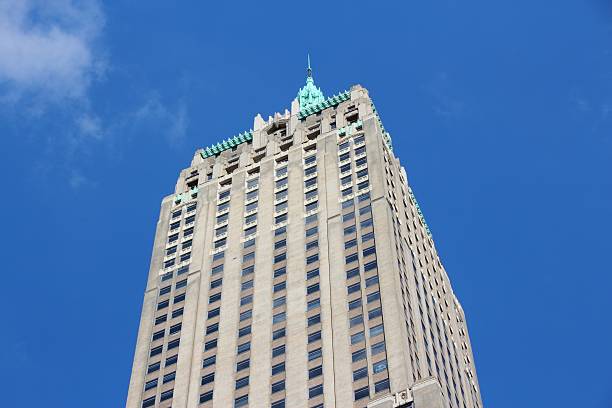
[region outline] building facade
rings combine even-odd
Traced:
[[[393,152],[389,133],[385,130],[367,90],[358,85],[329,99],[315,86],[309,66],[307,80],[288,110],[265,119],[255,116],[253,129],[209,148],[197,150],[189,167],[180,172],[174,193],[162,200],[140,323],[126,408],[166,407],[183,408],[207,407],[376,408],[406,407],[419,408],[482,408],[482,403],[464,314],[436,251],[432,238],[407,180],[406,172]]]

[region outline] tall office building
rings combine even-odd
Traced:
[[[127,402],[127,408],[165,407],[182,408],[210,407],[335,408],[363,407],[480,408],[482,404],[464,314],[439,258],[430,233],[407,180],[406,173],[392,149],[390,136],[383,126],[366,89],[358,85],[327,99],[315,85],[309,66],[306,83],[288,110],[266,119],[257,114],[252,129],[210,147],[196,151],[190,166],[180,173],[173,193],[162,200],[136,347]]]

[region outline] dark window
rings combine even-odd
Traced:
[[[286,303],[286,299],[283,295],[282,297],[277,298],[273,300],[273,308],[283,305]]]
[[[281,328],[273,332],[272,339],[275,340],[285,337],[285,328]]]
[[[278,283],[274,285],[273,290],[274,293],[284,290],[286,287],[286,282],[283,281],[283,282]]]
[[[216,362],[216,355],[211,356],[203,360],[203,368],[205,368],[214,365]]]
[[[177,363],[178,357],[178,355],[174,355],[172,356],[167,358],[165,362],[165,367],[167,367]]]
[[[318,324],[322,321],[321,320],[320,314],[318,314],[308,318],[308,327]]]
[[[175,380],[176,372],[172,372],[172,373],[165,374],[163,378],[163,382],[164,384]]]
[[[321,357],[322,356],[322,352],[321,348],[319,348],[314,350],[313,350],[308,353],[308,360],[311,361]]]
[[[173,340],[168,343],[168,347],[167,348],[168,350],[173,349],[179,347],[180,341],[180,339],[175,339],[177,340]]]
[[[208,384],[214,382],[215,376],[215,372],[211,373],[202,377],[201,384],[202,385]]]
[[[246,360],[241,361],[236,364],[236,371],[240,371],[242,370],[250,367],[250,359],[246,359]]]
[[[351,328],[359,325],[363,323],[363,317],[361,314],[350,319],[350,326]]]
[[[159,296],[161,296],[170,293],[171,289],[171,286],[167,286],[165,287],[160,289],[159,292]]]
[[[323,384],[319,384],[309,389],[309,399],[311,399],[319,395],[323,394]]]
[[[380,299],[380,293],[381,292],[377,291],[367,295],[367,302],[370,303]]]
[[[272,375],[275,375],[282,372],[285,372],[285,364],[286,363],[282,362],[273,366],[272,367]]]
[[[163,401],[170,399],[173,397],[173,391],[172,389],[161,393],[160,398],[160,402]]]
[[[199,402],[202,403],[207,402],[212,400],[213,396],[213,390],[209,391],[200,395],[200,397]]]
[[[285,389],[285,381],[283,380],[280,381],[275,383],[273,383],[271,387],[272,393],[275,393],[281,391]]]
[[[155,405],[155,401],[156,397],[154,396],[143,401],[142,406],[142,408],[144,408],[151,407]]]
[[[221,292],[214,294],[209,297],[209,304],[211,304],[220,300],[221,298]]]
[[[205,343],[205,346],[204,350],[207,351],[213,349],[217,347],[217,339],[213,339]]]
[[[354,397],[355,401],[368,397],[369,397],[369,387],[364,387],[354,391]]]
[[[356,362],[362,360],[366,358],[366,351],[365,349],[361,349],[352,353],[352,362]]]
[[[181,323],[174,325],[170,327],[169,333],[170,335],[175,334],[181,331],[182,325]]]
[[[378,284],[378,276],[373,276],[371,277],[366,279],[366,287],[369,287]]]
[[[389,380],[387,379],[385,379],[375,383],[375,393],[378,393],[387,390],[389,390]]]
[[[356,381],[360,379],[365,378],[368,376],[368,372],[367,367],[363,367],[353,372],[353,381]]]
[[[352,269],[348,271],[347,272],[347,279],[350,279],[356,276],[359,276],[359,268],[357,267]]]
[[[371,320],[377,317],[381,316],[382,312],[380,307],[378,307],[368,312],[368,319]]]
[[[251,327],[250,325],[239,329],[239,337],[242,337],[251,333]]]
[[[350,302],[349,303],[349,310],[352,310],[360,307],[361,305],[361,298],[359,298]]]
[[[307,293],[308,295],[314,293],[318,292],[320,290],[319,283],[316,283],[307,287]]]
[[[161,315],[163,316],[158,316],[155,321],[155,325],[160,324],[166,321],[167,319],[167,315]]]
[[[145,391],[153,388],[157,387],[158,381],[158,379],[156,379],[146,382],[145,387]]]
[[[384,341],[382,342],[380,342],[371,346],[371,354],[374,355],[381,353],[385,351],[385,345]]]
[[[185,300],[185,292],[174,297],[173,304],[179,303]]]
[[[220,308],[218,307],[213,309],[212,309],[208,311],[208,314],[207,316],[210,320],[210,318],[218,316],[220,313]]]
[[[250,342],[248,342],[238,345],[237,349],[237,353],[240,354],[242,353],[250,350]]]
[[[320,299],[318,298],[313,300],[312,300],[307,303],[307,311],[313,310],[314,309],[320,307]]]
[[[313,227],[306,230],[306,237],[309,237],[318,233],[318,227]]]
[[[317,366],[319,367],[315,367],[309,370],[309,377],[307,378],[311,379],[315,378],[321,375],[322,375],[322,366]]]
[[[175,318],[179,316],[183,315],[184,308],[180,308],[175,310],[172,313],[172,318]]]
[[[358,254],[356,253],[354,254],[353,254],[346,256],[345,261],[346,264],[348,264],[352,262],[354,262],[358,260]]]
[[[285,354],[285,345],[282,345],[277,347],[272,350],[272,357],[280,356],[281,355]]]
[[[206,335],[208,335],[217,332],[219,328],[219,323],[214,323],[214,324],[207,326],[206,331]]]
[[[383,333],[383,325],[381,324],[370,328],[370,336],[371,338]]]
[[[151,349],[150,353],[150,357],[152,357],[156,355],[158,355],[162,353],[163,346],[159,346],[152,349]]]
[[[165,333],[165,330],[160,330],[162,331],[155,332],[152,337],[152,341],[154,341],[164,337]]]
[[[237,408],[245,406],[248,404],[248,395],[246,395],[235,399],[234,404],[234,408]]]
[[[308,343],[311,343],[317,341],[321,339],[321,331],[317,331],[308,335]]]
[[[252,316],[252,310],[248,310],[246,311],[241,313],[240,316],[240,321],[242,321],[250,319]]]
[[[253,296],[251,295],[247,295],[249,296],[243,296],[245,297],[241,298],[240,303],[241,306],[252,303],[253,300]]]
[[[249,378],[248,376],[236,380],[235,387],[235,389],[239,389],[245,387],[249,385]]]
[[[211,273],[211,275],[215,275],[223,271],[224,267],[224,264],[220,264],[212,268]]]
[[[148,374],[156,371],[160,369],[160,362],[156,362],[148,366],[147,373]]]
[[[309,280],[315,277],[319,276],[319,270],[318,268],[316,269],[312,269],[314,270],[307,271],[307,280]]]
[[[348,294],[354,293],[359,291],[360,289],[360,282],[358,282],[356,283],[351,285],[347,288]]]
[[[387,368],[387,364],[386,360],[382,360],[373,364],[373,372],[376,374],[385,371]]]
[[[372,247],[365,248],[363,251],[363,257],[366,257],[370,255],[375,254],[376,251],[374,246],[370,246]]]
[[[275,270],[274,273],[274,278],[281,276],[286,274],[286,267],[282,267],[280,268]]]
[[[175,289],[177,289],[181,288],[186,287],[187,283],[187,279],[184,279],[184,280],[177,282],[175,286]]]
[[[365,335],[363,331],[361,331],[351,336],[351,345],[352,345],[356,344],[365,340]]]

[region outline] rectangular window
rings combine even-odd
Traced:
[[[353,363],[364,359],[366,358],[366,351],[365,349],[361,349],[352,353],[352,361]]]
[[[163,383],[165,384],[167,383],[175,380],[176,372],[170,372],[172,373],[165,374],[163,378]]]
[[[281,239],[283,240],[277,241],[274,243],[274,247],[275,249],[279,249],[285,247],[286,247],[286,239]]]
[[[307,271],[307,280],[309,280],[318,276],[319,276],[319,270],[318,268],[316,269],[312,269],[314,270]]]
[[[206,331],[206,335],[208,335],[217,332],[219,328],[219,324],[218,323],[214,323],[214,324],[207,326]]]
[[[280,373],[285,372],[285,364],[286,363],[282,362],[273,366],[272,367],[272,376]]]
[[[310,228],[306,230],[305,236],[308,237],[309,237],[318,233],[318,227],[315,226],[315,227]]]
[[[149,365],[147,370],[147,374],[149,374],[156,371],[160,369],[160,362],[157,362]]]
[[[179,303],[185,300],[185,293],[181,293],[183,294],[176,295],[174,298],[173,302],[174,304]]]
[[[214,294],[209,297],[209,304],[211,304],[220,300],[221,298],[221,292]]]
[[[309,242],[306,245],[306,251],[308,251],[312,249],[318,248],[318,240],[313,241]]]
[[[319,384],[309,389],[309,399],[315,398],[315,397],[323,394],[323,384]]]
[[[165,367],[168,367],[177,363],[178,357],[178,355],[174,355],[172,356],[167,358],[165,362]]]
[[[277,255],[274,257],[274,263],[282,262],[282,261],[286,260],[286,253],[282,253]]]
[[[161,354],[163,349],[163,346],[159,346],[152,349],[151,349],[150,353],[150,357]]]
[[[378,393],[384,391],[389,390],[389,380],[387,379],[385,379],[375,383],[375,393]]]
[[[364,271],[367,272],[376,268],[377,268],[377,261],[375,260],[370,262],[369,262],[364,265]]]
[[[243,269],[242,268],[241,276],[244,277],[254,272],[254,265],[250,265],[252,266],[247,267]]]
[[[242,337],[251,334],[251,325],[240,328],[238,333],[239,337]]]
[[[286,267],[281,267],[281,268],[274,270],[274,275],[273,273],[274,278],[276,278],[282,276],[286,274]]]
[[[356,326],[361,325],[363,322],[363,317],[362,315],[358,315],[350,319],[350,327],[352,328]]]
[[[307,225],[312,222],[316,222],[318,218],[317,219],[317,214],[313,214],[308,216],[305,218],[305,224]]]
[[[285,345],[282,345],[277,347],[272,350],[272,358],[285,354]]]
[[[155,404],[156,396],[153,396],[143,401],[142,406],[142,408],[144,408],[153,407]]]
[[[235,389],[239,389],[245,387],[249,385],[249,378],[248,376],[236,380],[235,385]]]
[[[241,313],[240,316],[240,321],[244,321],[250,319],[252,316],[252,311],[251,309]]]
[[[312,300],[307,303],[307,311],[313,310],[314,309],[320,307],[320,299],[318,298],[313,300]]]
[[[360,282],[357,282],[357,283],[350,285],[347,289],[348,294],[354,293],[360,291]]]
[[[364,388],[360,388],[354,391],[354,397],[355,401],[357,401],[364,398],[368,398],[369,396],[369,387],[362,387]]]
[[[318,292],[320,290],[319,283],[316,283],[307,287],[307,295]]]
[[[241,286],[241,290],[243,291],[249,289],[253,287],[253,280],[247,280],[249,281],[242,282]]]
[[[365,335],[363,331],[361,332],[359,332],[351,336],[351,345],[353,345],[361,342],[365,340]]]
[[[212,289],[218,287],[222,285],[222,278],[215,280],[210,283],[210,289]]]
[[[256,233],[257,231],[257,225],[250,227],[245,230],[244,231],[244,236],[247,237]]]
[[[318,262],[319,258],[319,256],[317,253],[306,258],[306,263],[307,265],[310,264],[317,262]]]
[[[321,331],[317,331],[308,335],[308,343],[311,343],[317,341],[321,339]]]
[[[279,283],[278,283],[274,285],[273,290],[274,293],[281,291],[286,289],[286,282],[284,281]]]
[[[286,319],[286,313],[285,315],[284,311],[273,316],[273,324],[278,324],[276,323],[284,322]]]
[[[285,296],[284,296],[277,298],[273,300],[273,308],[275,308],[279,306],[283,305],[286,303],[286,299]]]
[[[170,350],[179,347],[180,343],[180,339],[176,339],[169,342],[168,343],[167,349]]]
[[[372,338],[384,332],[383,325],[381,324],[370,328],[370,338]]]
[[[371,352],[372,356],[376,355],[385,351],[385,344],[383,340],[382,342],[380,342],[371,346]]]
[[[381,307],[378,307],[368,312],[368,319],[371,320],[382,315],[382,312]]]
[[[374,285],[378,284],[378,276],[376,275],[366,279],[366,287],[370,287]]]
[[[308,323],[308,327],[321,323],[321,319],[320,314],[319,314],[312,316],[307,319]]]
[[[322,375],[322,366],[318,366],[309,370],[309,380],[317,377]]]
[[[346,265],[347,264],[354,262],[358,260],[358,255],[359,254],[356,253],[346,256],[345,261]]]
[[[215,375],[214,371],[213,373],[211,373],[202,377],[201,381],[201,385],[205,385],[214,382]]]
[[[363,257],[367,257],[368,256],[376,253],[375,248],[376,247],[372,246],[371,247],[363,249]]]
[[[248,405],[248,395],[244,395],[246,396],[242,396],[235,399],[234,404],[234,408],[238,408],[243,407]]]
[[[203,360],[203,368],[205,368],[214,365],[216,362],[216,355],[214,355],[210,357]]]
[[[247,359],[236,363],[236,371],[238,372],[244,369],[249,368],[250,364],[250,359]]]
[[[159,292],[159,296],[161,296],[170,293],[171,289],[171,286],[167,286],[165,287],[160,289]]]
[[[179,316],[183,315],[184,308],[180,308],[175,310],[172,313],[172,318],[175,318]]]
[[[272,384],[271,389],[272,393],[275,393],[281,391],[285,389],[285,381],[283,380],[280,381]]]
[[[182,327],[182,323],[179,323],[170,327],[169,332],[170,335],[175,334],[181,331]]]
[[[161,315],[163,316],[158,316],[155,321],[155,325],[160,324],[166,321],[167,319],[167,315]]]
[[[251,252],[244,255],[242,261],[243,263],[246,262],[253,260],[255,257],[255,252]]]
[[[345,250],[353,247],[357,245],[357,241],[356,239],[352,239],[350,240],[345,242],[344,244]]]
[[[359,298],[349,302],[349,310],[352,310],[360,307],[361,305],[361,298]]]
[[[200,395],[200,397],[199,402],[202,403],[210,401],[213,399],[213,390],[209,391]]]
[[[353,381],[357,381],[360,379],[365,378],[368,376],[368,372],[367,367],[363,367],[363,368],[358,369],[353,372]]]
[[[153,388],[157,387],[158,381],[158,379],[153,379],[155,380],[148,381],[145,385],[145,391],[146,391]]]
[[[217,347],[217,339],[213,339],[205,343],[205,345],[204,350],[206,351],[214,349]]]
[[[176,289],[182,288],[187,286],[187,279],[180,281],[176,283],[175,288]]]
[[[237,354],[240,354],[250,350],[250,342],[246,342],[237,346]]]
[[[374,374],[376,374],[385,371],[387,368],[387,362],[386,360],[382,360],[373,364],[373,370]]]
[[[357,268],[353,268],[346,272],[347,276],[347,280],[357,276],[359,276],[359,267],[355,267]]]
[[[272,336],[272,340],[276,340],[285,337],[285,328],[281,328],[273,332]]]
[[[322,357],[322,350],[323,349],[319,348],[308,352],[308,360],[311,361],[312,361],[318,358]]]
[[[152,337],[152,341],[154,341],[164,337],[165,335],[165,330],[160,330],[162,331],[155,332]]]

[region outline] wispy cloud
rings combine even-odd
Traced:
[[[133,114],[134,124],[145,128],[154,127],[164,135],[168,143],[173,146],[179,145],[185,140],[188,123],[188,115],[186,105],[182,100],[178,102],[176,109],[171,109],[161,101],[159,93],[151,93],[141,106],[135,110]]]
[[[101,52],[95,48],[104,25],[104,16],[97,1],[91,0],[81,1],[77,3],[71,0],[2,0],[0,4],[0,89],[4,102],[15,102],[26,96],[34,96],[39,105],[42,101],[84,98],[92,81],[102,73],[105,63]]]

